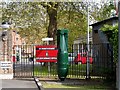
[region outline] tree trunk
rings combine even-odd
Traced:
[[[57,13],[58,3],[53,2],[49,2],[49,6],[47,6],[47,12],[49,16],[49,23],[48,30],[47,34],[49,38],[53,38],[53,41],[49,43],[51,44],[55,44],[56,39],[57,25]]]

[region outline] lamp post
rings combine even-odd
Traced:
[[[87,28],[87,65],[86,69],[87,69],[86,75],[86,79],[90,79],[90,71],[89,73],[90,69],[89,56],[89,50],[90,52],[89,45],[89,0],[87,0],[88,5],[87,12],[87,25],[88,23]]]

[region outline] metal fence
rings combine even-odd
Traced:
[[[104,78],[108,77],[108,74],[113,73],[113,56],[112,52],[113,53],[112,49],[109,44],[103,44],[89,45],[90,49],[90,51],[87,50],[87,45],[85,44],[75,44],[71,46],[71,52],[68,53],[68,66],[69,70],[68,73],[67,78],[74,78],[85,79],[87,74],[87,65],[85,64],[89,63],[89,69],[90,77],[93,78]],[[14,62],[14,77],[19,77],[17,78],[26,77],[43,77],[58,78],[57,75],[57,62],[36,62],[35,53],[35,45],[19,45],[14,47],[17,49],[15,49],[16,59]],[[88,61],[86,60],[89,59]],[[88,54],[86,53],[88,52]]]
[[[103,44],[91,44],[89,45],[90,49],[88,52],[87,48],[87,44],[77,44],[72,46],[72,51],[69,55],[68,59],[70,62],[69,66],[69,70],[68,77],[72,78],[72,77],[85,79],[87,76],[87,59],[89,59],[89,68],[88,66],[90,75],[91,78],[103,78],[103,79],[109,76],[110,73],[113,73],[114,69],[113,54],[112,48],[109,44],[105,43]]]
[[[34,46],[32,45],[16,45],[13,50],[13,56],[14,54],[13,59],[14,64],[13,67],[14,77],[21,78],[33,77],[34,75],[33,70],[34,72],[34,59],[33,61],[34,55]]]

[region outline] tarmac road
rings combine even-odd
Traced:
[[[21,80],[17,80],[13,79],[14,80],[2,80],[2,82],[0,84],[2,83],[2,89],[0,90],[39,90],[34,80],[33,79],[23,80],[25,79]]]

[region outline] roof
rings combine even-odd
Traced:
[[[108,21],[114,20],[118,20],[118,17],[116,16],[109,18],[95,23],[94,23],[89,26],[94,26],[99,24],[104,23]]]

